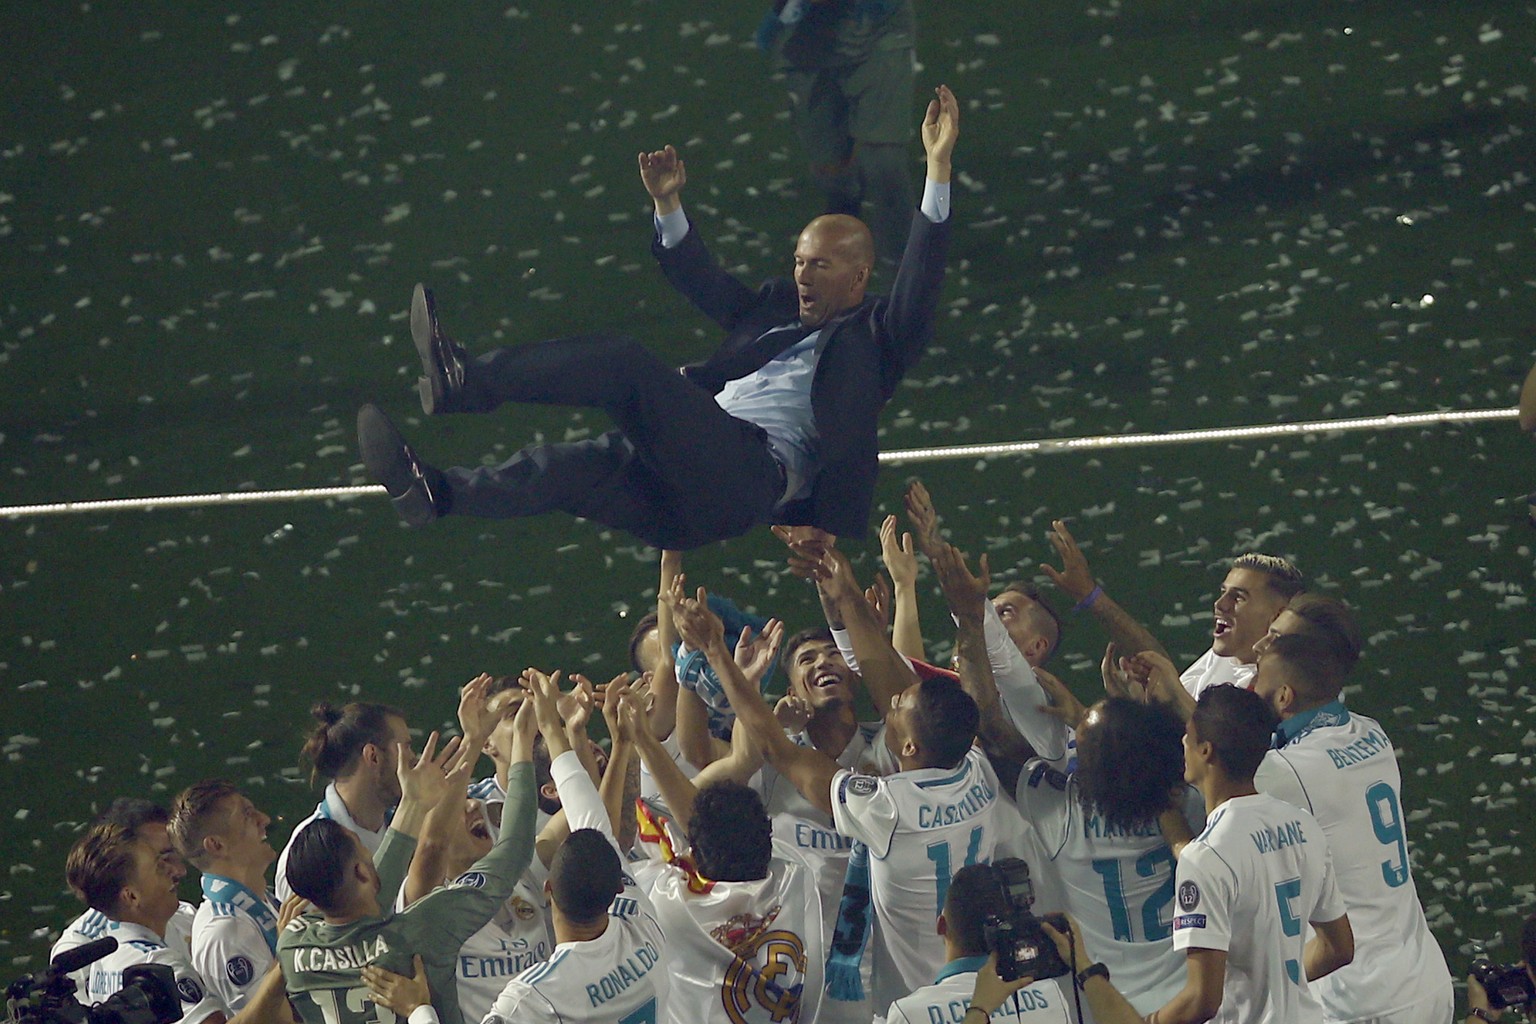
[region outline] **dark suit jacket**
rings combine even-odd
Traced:
[[[785,506],[780,521],[793,525],[812,525],[840,536],[859,537],[866,532],[878,466],[878,415],[903,377],[918,360],[932,336],[953,218],[935,225],[917,210],[890,296],[872,296],[824,325],[818,344],[820,354],[812,384],[812,408],[817,437],[818,472],[808,497]],[[778,353],[752,345],[765,331],[798,318],[798,295],[792,279],[773,279],[754,291],[720,268],[691,224],[686,237],[670,250],[655,242],[652,249],[669,281],[691,302],[728,332],[726,339],[706,361],[683,368],[687,378],[715,394],[728,382],[756,371]],[[789,333],[786,347],[796,339]]]

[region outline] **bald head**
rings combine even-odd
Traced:
[[[798,295],[800,319],[807,326],[819,326],[863,301],[874,259],[873,238],[867,226],[857,218],[848,215],[832,214],[819,217],[809,223],[799,236],[794,256],[794,277]]]

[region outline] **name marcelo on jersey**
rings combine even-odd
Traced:
[[[919,827],[923,829],[937,828],[961,822],[986,809],[995,799],[995,793],[991,787],[983,783],[971,786],[968,793],[957,802],[950,802],[927,804],[919,808],[918,819]]]

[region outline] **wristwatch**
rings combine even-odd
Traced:
[[[1085,987],[1087,981],[1094,977],[1101,977],[1108,981],[1110,980],[1110,972],[1106,965],[1101,962],[1096,962],[1086,967],[1077,973],[1075,977],[1076,983],[1079,988]]]

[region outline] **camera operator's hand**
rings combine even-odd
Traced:
[[[1475,976],[1469,975],[1467,981],[1468,1020],[1498,1021],[1501,1017],[1503,1011],[1492,1008],[1489,998],[1484,987]]]
[[[1026,976],[1012,982],[1003,981],[998,974],[996,968],[996,955],[994,952],[978,972],[975,986],[970,1003],[970,1008],[985,1012],[988,1017],[1004,1003],[1014,993],[1033,984],[1034,978]],[[971,1009],[967,1009],[967,1017],[971,1015]]]
[[[1042,917],[1041,921],[1042,929],[1055,945],[1061,959],[1075,975],[1093,962],[1088,951],[1079,924],[1069,915],[1062,911],[1059,918],[1054,914]],[[1067,927],[1064,931],[1055,927],[1059,920],[1065,920]]]

